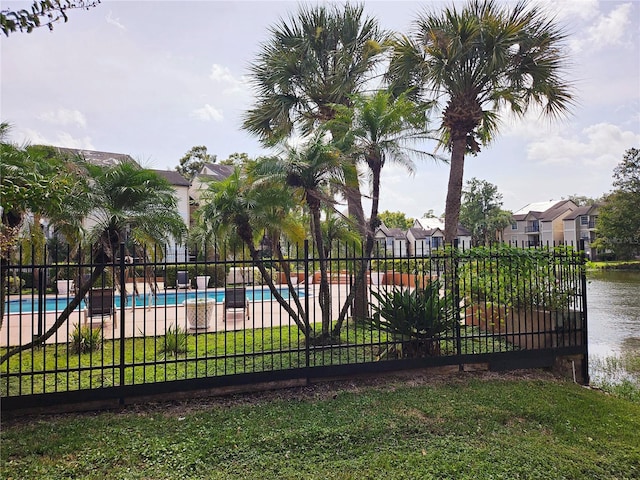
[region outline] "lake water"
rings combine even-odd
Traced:
[[[588,272],[587,277],[588,334],[588,344],[590,359],[601,358],[618,355],[631,350],[640,351],[640,271],[598,270]]]

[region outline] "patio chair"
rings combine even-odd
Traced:
[[[114,292],[114,288],[98,288],[89,290],[87,298],[87,306],[85,310],[85,317],[84,322],[85,324],[89,323],[90,319],[94,317],[101,317],[102,319],[100,323],[102,325],[105,317],[111,317],[113,322],[114,327],[117,327]]]
[[[246,292],[246,288],[242,287],[239,288],[225,288],[225,294],[223,304],[223,310],[224,320],[226,323],[227,317],[227,310],[234,310],[234,316],[237,310],[243,310],[243,317],[246,310],[246,320],[250,320],[249,305],[249,301]]]
[[[188,275],[188,271],[178,271],[177,274],[176,288],[180,289],[181,288],[188,289],[190,285]]]

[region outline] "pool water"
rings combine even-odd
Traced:
[[[182,304],[185,300],[200,299],[209,299],[221,303],[224,299],[224,290],[209,290],[197,292],[165,292],[156,294],[132,295],[127,295],[126,307],[131,307],[135,299],[135,305],[141,307],[153,305],[162,306],[172,306]],[[11,300],[5,304],[5,313],[30,313],[38,311],[38,300],[29,296],[21,299]],[[44,300],[45,312],[62,311],[74,297],[60,296],[48,297]],[[247,298],[253,302],[270,301],[274,299],[270,289],[266,288],[247,288]],[[284,299],[289,299],[289,293],[287,288],[277,289]],[[116,295],[115,300],[116,309],[120,307],[121,301],[120,295]],[[299,288],[297,292],[300,298],[304,298],[304,290]],[[81,308],[86,307],[83,301]]]

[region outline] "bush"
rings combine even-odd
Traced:
[[[569,247],[559,247],[548,249],[520,248],[501,244],[493,247],[474,247],[460,255],[461,293],[470,303],[485,302],[517,308],[524,308],[532,306],[554,310],[566,310],[572,305],[577,295],[580,269],[580,257]]]
[[[430,273],[432,266],[430,259],[422,259],[406,258],[404,259],[385,259],[373,260],[371,263],[371,270],[383,272],[388,271],[392,271],[396,273],[405,273],[423,275]]]
[[[23,287],[24,287],[26,282],[19,276],[15,276],[11,275],[13,276],[9,276],[8,283],[8,289],[10,294],[12,294],[19,293]]]
[[[227,272],[224,264],[184,264],[180,265],[167,265],[165,272],[165,285],[168,287],[172,287],[176,286],[177,274],[178,271],[187,271],[192,288],[196,286],[195,277],[201,275],[207,275],[211,277],[210,284],[213,288],[224,286]]]
[[[79,354],[91,352],[99,350],[102,346],[102,330],[99,328],[95,329],[88,325],[82,326],[78,324],[74,329],[71,335],[71,349],[73,353]]]
[[[374,315],[368,322],[372,327],[398,337],[417,339],[432,338],[452,330],[456,324],[458,316],[452,297],[448,295],[441,297],[439,292],[441,287],[439,280],[428,283],[424,288],[407,289],[401,288],[395,288],[390,291],[371,292],[378,302],[370,304]]]
[[[160,337],[159,340],[161,341],[160,352],[172,355],[177,355],[180,353],[185,353],[187,350],[187,341],[188,335],[186,331],[177,325],[175,327],[169,326],[164,337]]]

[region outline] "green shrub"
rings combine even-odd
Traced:
[[[221,287],[225,286],[225,280],[227,272],[224,264],[208,264],[204,265],[200,264],[183,264],[179,265],[167,265],[165,272],[165,283],[167,287],[173,287],[176,285],[177,273],[179,271],[187,271],[192,288],[196,286],[196,276],[207,275],[211,277],[210,284],[212,288]]]
[[[102,330],[99,328],[94,329],[89,325],[80,326],[78,323],[75,327],[71,335],[71,352],[79,354],[91,352],[99,350],[102,346]]]
[[[158,339],[161,343],[160,352],[171,355],[177,355],[181,353],[185,353],[187,350],[187,343],[188,335],[186,331],[179,326],[169,326],[164,336]]]
[[[440,282],[434,281],[429,283],[423,288],[408,289],[396,287],[389,291],[371,292],[378,302],[370,304],[374,315],[368,322],[370,326],[390,334],[393,336],[414,339],[432,338],[452,330],[456,323],[458,315],[452,298],[447,295],[441,297],[439,292],[441,287]]]
[[[422,259],[406,258],[404,259],[385,259],[373,260],[371,263],[371,270],[380,272],[391,271],[398,273],[405,273],[421,275],[429,274],[431,270],[432,266],[430,259]]]
[[[579,274],[582,267],[578,255],[569,247],[557,247],[553,249],[519,248],[503,244],[491,247],[475,247],[460,254],[461,294],[470,302],[486,302],[518,308],[533,306],[555,310],[567,310],[573,303],[578,291]]]
[[[11,275],[13,276],[9,276],[8,283],[8,289],[11,294],[19,293],[21,290],[25,285],[25,280],[23,279],[19,276],[15,276]]]

